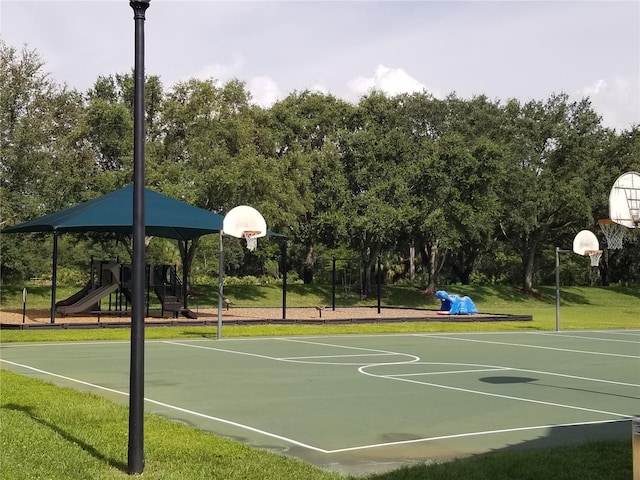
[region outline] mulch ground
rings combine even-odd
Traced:
[[[268,308],[254,308],[233,307],[222,310],[222,324],[245,324],[310,323],[314,324],[331,323],[363,323],[413,321],[460,321],[471,322],[478,321],[531,320],[531,317],[488,314],[462,315],[442,315],[435,310],[383,307],[379,311],[376,307],[337,308],[333,310],[329,307],[321,309],[315,307],[287,308],[284,317],[282,307]],[[23,314],[22,310],[0,310],[0,328],[59,328],[120,326],[124,327],[132,321],[129,313],[89,313],[65,316],[56,315],[54,324],[51,323],[50,310],[28,310]],[[179,315],[175,317],[167,312],[163,317],[160,311],[150,311],[144,322],[149,325],[199,325],[216,324],[218,320],[218,308],[193,309],[198,318],[192,319]]]

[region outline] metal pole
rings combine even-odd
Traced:
[[[335,311],[336,305],[336,289],[335,285],[336,279],[336,257],[334,256],[332,260],[332,311]]]
[[[380,314],[381,312],[381,260],[380,255],[377,260],[377,313]]]
[[[555,277],[556,287],[555,291],[556,301],[556,331],[560,331],[560,270],[559,253],[569,253],[572,251],[558,248],[560,247],[556,247],[555,252]]]
[[[287,238],[285,238],[282,245],[282,266],[283,278],[282,276],[283,281],[282,302],[282,319],[285,320],[286,318],[286,305],[287,299],[286,301],[287,289],[287,251],[288,243]]]
[[[560,331],[560,275],[559,268],[560,264],[559,263],[559,247],[556,247],[555,252],[555,274],[556,288],[555,292],[556,302],[556,307],[555,311],[556,315],[556,331]]]
[[[53,324],[55,323],[56,309],[56,299],[57,277],[57,268],[58,246],[58,231],[54,229],[53,234],[52,275],[51,302],[50,323]]]
[[[25,323],[26,311],[27,290],[27,289],[28,288],[24,287],[22,293],[23,308],[22,313],[22,321],[23,325]]]
[[[183,303],[183,307],[185,311],[188,309],[188,271],[189,267],[188,252],[189,241],[185,239],[184,244],[184,255],[182,261],[182,287]]]
[[[145,227],[144,204],[145,176],[145,104],[144,33],[145,12],[149,5],[149,0],[131,0],[130,5],[134,12],[135,30],[134,102],[134,162],[133,185],[133,236],[132,269],[132,300],[130,384],[128,466],[128,474],[139,474],[143,472],[144,465],[144,338],[145,304],[144,300],[145,286]]]
[[[223,293],[224,263],[223,240],[223,233],[222,229],[219,233],[219,269],[218,292],[218,311],[217,334],[217,338],[218,340],[222,338],[222,311]]]

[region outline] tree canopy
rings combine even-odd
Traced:
[[[249,204],[263,213],[270,229],[289,236],[288,271],[306,282],[318,281],[321,268],[333,257],[350,257],[361,262],[365,291],[374,281],[375,263],[382,258],[385,282],[405,281],[430,290],[443,283],[508,282],[527,290],[553,278],[554,247],[568,248],[579,230],[593,230],[606,250],[606,241],[595,222],[608,216],[608,193],[616,178],[625,171],[640,171],[640,125],[619,132],[606,128],[587,97],[576,101],[563,93],[525,102],[514,99],[491,100],[482,95],[463,100],[454,93],[439,99],[426,92],[390,96],[374,90],[352,104],[326,93],[295,91],[266,109],[254,104],[244,82],[191,79],[166,87],[156,75],[146,78],[146,175],[148,188],[223,215],[238,204]],[[18,50],[0,41],[0,210],[4,228],[104,194],[131,183],[133,148],[133,78],[129,72],[98,77],[92,87],[83,93],[55,83],[45,72],[45,62],[37,52],[25,48]],[[0,246],[2,278],[13,279],[45,276],[50,268],[48,239],[4,234]],[[608,250],[600,263],[600,282],[640,282],[640,243],[637,232],[629,232],[624,250]],[[234,275],[278,275],[279,245],[268,239],[252,254],[231,241],[227,269]],[[105,236],[89,235],[65,240],[75,252],[60,255],[65,268],[82,270],[91,255],[127,255]],[[195,275],[215,275],[215,240],[203,238],[188,248]],[[148,246],[148,256],[169,264],[179,257],[177,245],[155,238]],[[567,282],[592,282],[584,263],[574,258]]]

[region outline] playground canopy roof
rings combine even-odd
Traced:
[[[1,233],[38,232],[112,232],[132,235],[133,225],[133,185],[129,186],[75,206],[4,229]],[[207,210],[201,209],[145,188],[144,194],[145,230],[146,235],[181,240],[191,240],[203,235],[219,232],[223,227],[224,216]]]

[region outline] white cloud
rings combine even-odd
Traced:
[[[358,77],[348,82],[348,86],[351,91],[357,95],[361,96],[373,90],[380,90],[391,96],[403,93],[411,93],[424,91],[427,87],[411,76],[401,68],[390,68],[380,64],[376,69],[373,77]]]
[[[605,79],[600,79],[585,87],[579,93],[581,97],[589,97],[593,107],[603,118],[603,124],[608,127],[620,129],[627,129],[633,124],[640,124],[640,76],[633,76],[614,75]]]
[[[330,93],[330,89],[326,86],[322,84],[313,84],[315,85],[311,86],[309,90],[312,92],[315,92],[327,95]]]
[[[259,76],[253,78],[247,83],[247,87],[251,94],[254,103],[263,107],[269,107],[283,96],[281,91],[275,81],[270,76]]]
[[[195,78],[203,80],[214,79],[222,83],[224,83],[234,78],[237,78],[240,71],[245,63],[244,57],[240,54],[234,54],[231,63],[226,64],[222,63],[217,63],[206,65],[197,71],[196,73],[187,75],[183,80],[186,80],[190,78]]]

